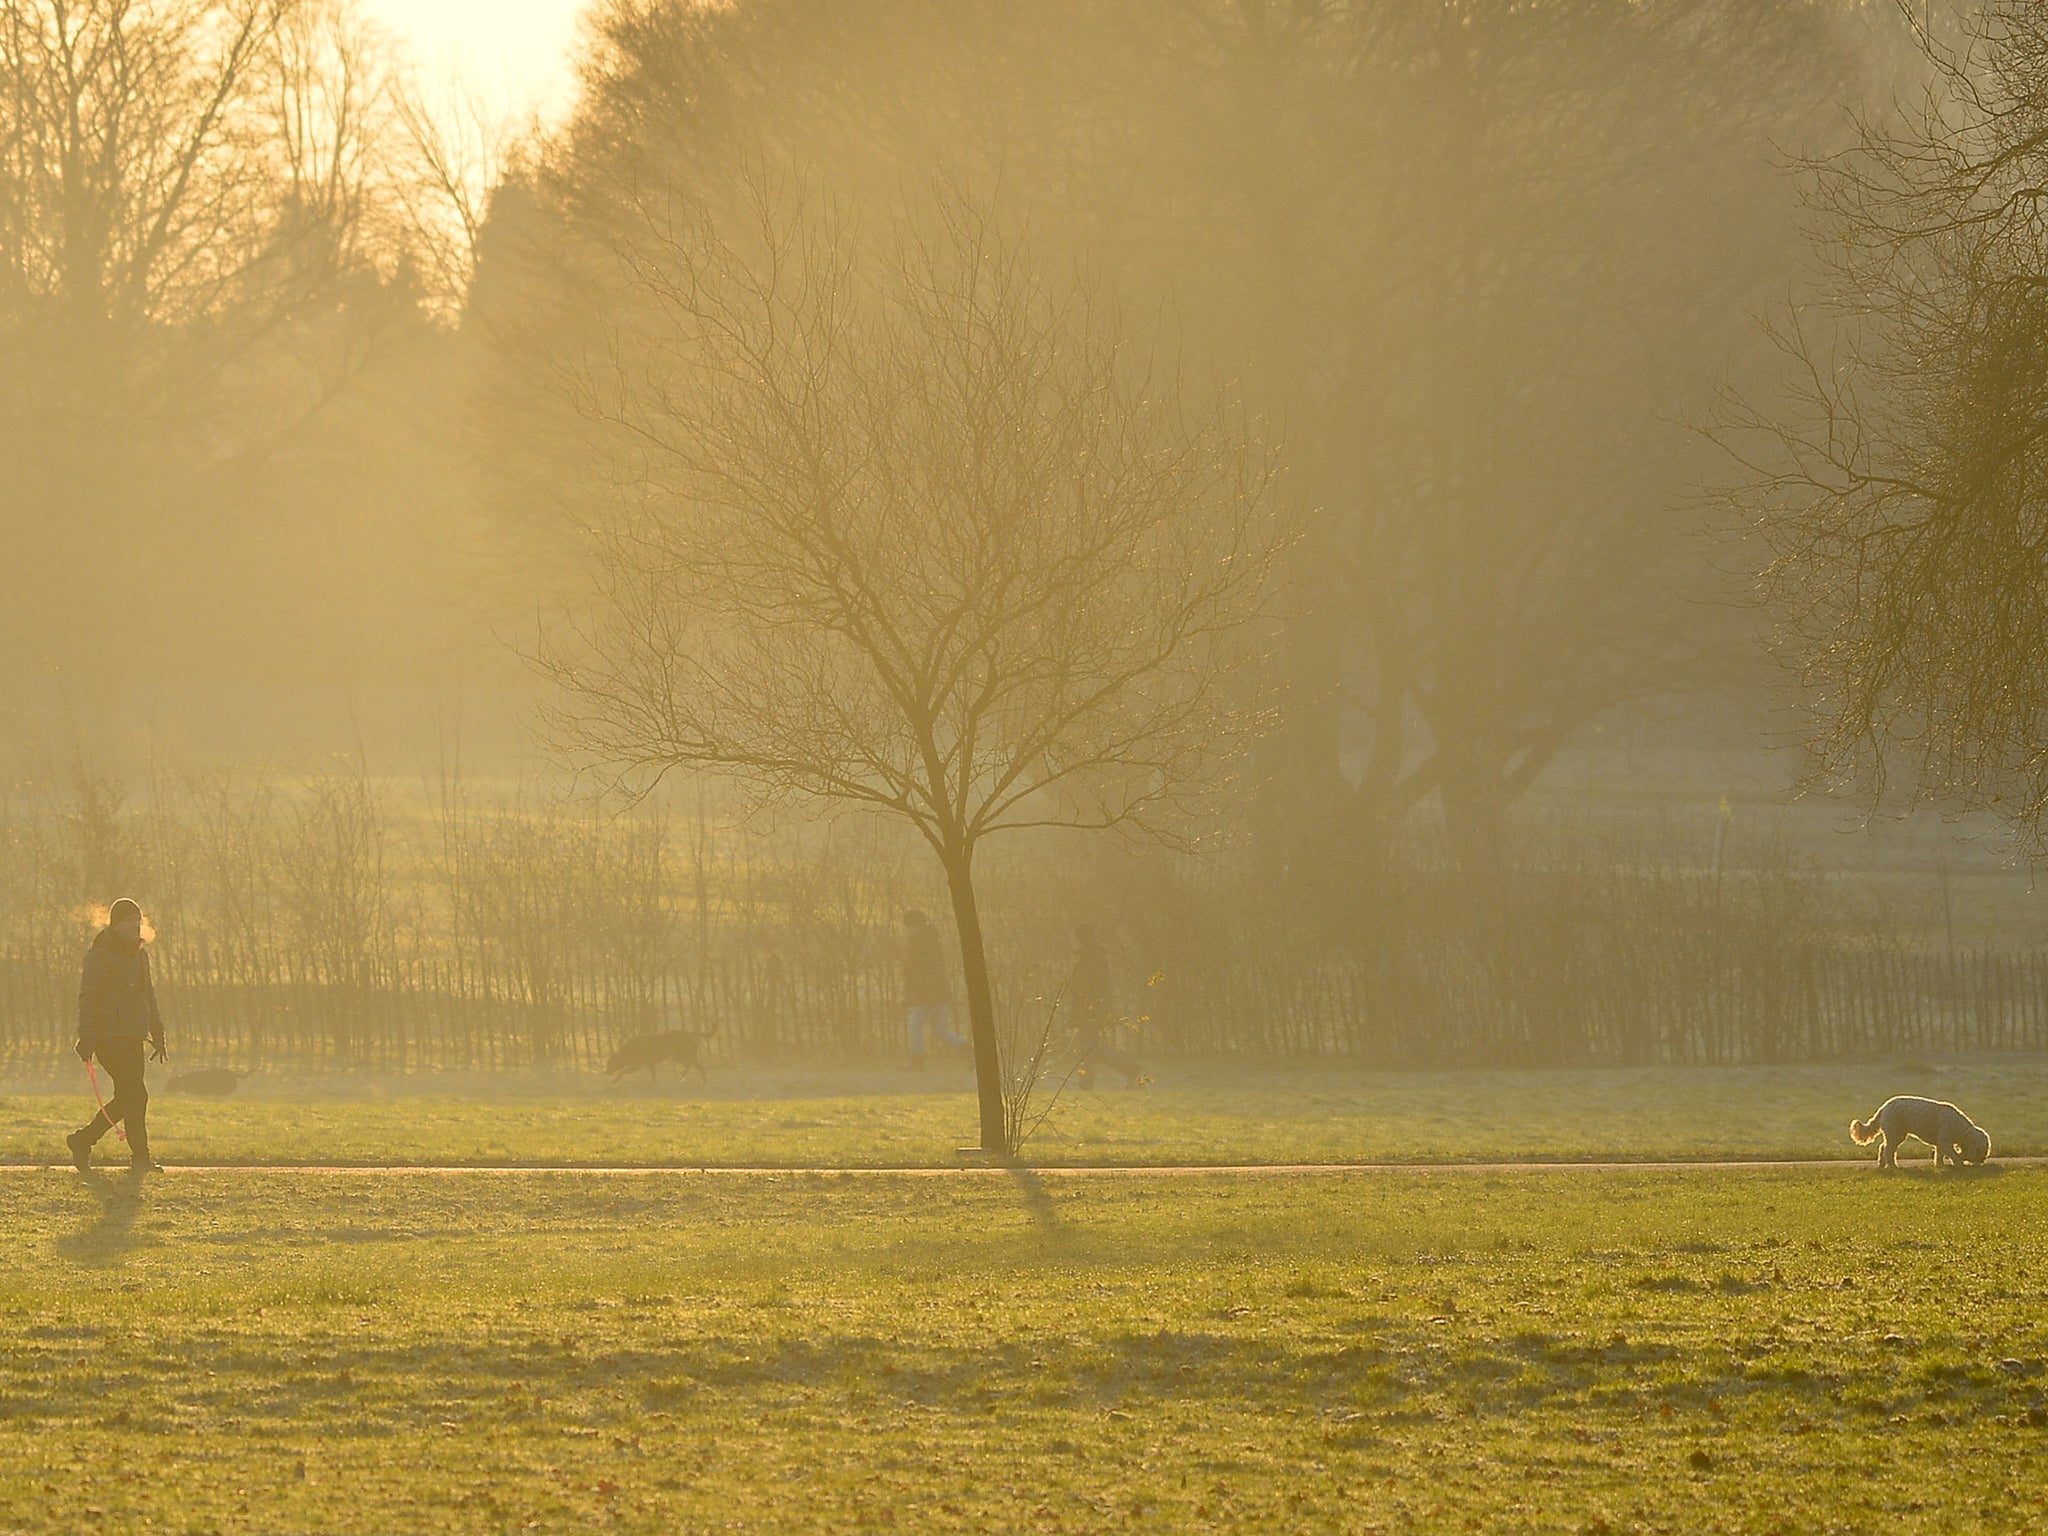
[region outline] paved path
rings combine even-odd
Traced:
[[[944,1166],[729,1166],[707,1165],[612,1166],[544,1163],[476,1165],[420,1164],[310,1164],[174,1163],[165,1166],[168,1175],[208,1172],[344,1175],[483,1175],[504,1176],[558,1173],[612,1177],[643,1177],[680,1174],[726,1177],[998,1177],[1017,1172],[1043,1178],[1142,1177],[1197,1177],[1206,1175],[1319,1176],[1354,1174],[1490,1174],[1742,1170],[1872,1170],[1872,1158],[1792,1160],[1556,1161],[1206,1165],[1005,1166],[975,1162]],[[1981,1176],[2004,1167],[2048,1165],[2048,1157],[2001,1157],[1982,1170],[1965,1170]],[[70,1171],[66,1163],[0,1163],[0,1173],[59,1169]],[[1917,1158],[1901,1164],[1904,1171],[1932,1172],[1930,1158]],[[120,1162],[96,1163],[98,1172],[124,1172]]]

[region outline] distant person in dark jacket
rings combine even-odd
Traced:
[[[66,1139],[74,1162],[81,1171],[89,1166],[93,1145],[118,1123],[124,1124],[134,1172],[155,1171],[149,1150],[146,1116],[148,1096],[144,1078],[145,1039],[155,1060],[166,1058],[164,1026],[155,995],[145,943],[143,915],[137,903],[124,897],[111,905],[108,924],[95,937],[84,958],[79,994],[77,1054],[84,1061],[98,1060],[114,1086],[111,1099],[92,1121]]]
[[[928,1028],[950,1047],[963,1048],[968,1042],[950,1027],[951,980],[938,935],[923,912],[914,909],[904,912],[902,922],[906,933],[903,966],[903,1003],[907,1011],[911,1069],[925,1066]]]
[[[1138,1086],[1143,1072],[1136,1059],[1117,1050],[1117,1020],[1111,1008],[1112,989],[1109,962],[1094,929],[1085,923],[1073,930],[1077,945],[1076,959],[1067,983],[1066,996],[1080,1054],[1075,1077],[1081,1087],[1092,1086],[1097,1067],[1107,1067],[1123,1073],[1128,1086]]]

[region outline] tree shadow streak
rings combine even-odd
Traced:
[[[1034,1170],[1021,1164],[1010,1163],[1005,1170],[1020,1193],[1025,1207],[1044,1231],[1053,1232],[1061,1230],[1056,1205],[1045,1182]]]
[[[1916,1158],[1909,1163],[1903,1162],[1893,1169],[1878,1170],[1886,1176],[1901,1175],[1916,1179],[1951,1181],[1975,1181],[2005,1177],[2009,1171],[2008,1167],[1995,1161],[1980,1165],[1950,1165],[1936,1168],[1930,1159]]]

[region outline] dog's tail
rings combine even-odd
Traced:
[[[1859,1145],[1866,1145],[1877,1138],[1880,1129],[1874,1120],[1867,1122],[1861,1119],[1852,1120],[1848,1130],[1852,1141]]]

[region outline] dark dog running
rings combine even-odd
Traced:
[[[239,1082],[248,1073],[239,1073],[227,1068],[216,1067],[197,1070],[172,1077],[162,1086],[165,1092],[217,1097],[224,1097],[233,1093]]]
[[[658,1081],[658,1065],[665,1061],[678,1064],[686,1074],[693,1069],[708,1083],[708,1076],[700,1056],[700,1043],[712,1037],[710,1032],[683,1032],[678,1031],[641,1035],[627,1039],[613,1052],[606,1070],[615,1080],[630,1072],[647,1069],[651,1081]]]

